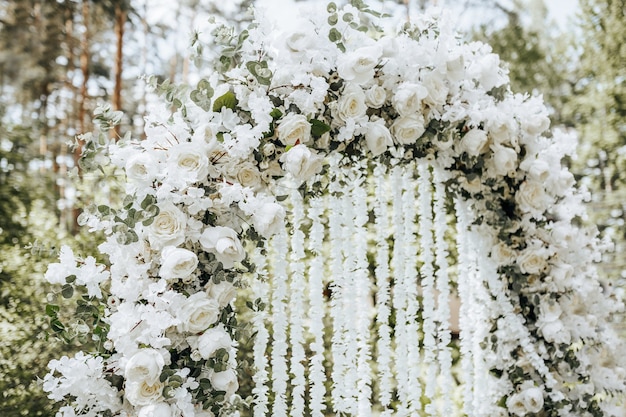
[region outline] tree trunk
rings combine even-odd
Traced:
[[[114,110],[122,110],[122,95],[121,97],[123,79],[122,75],[123,69],[123,46],[124,28],[127,17],[127,12],[122,7],[121,2],[116,2],[115,7],[115,25],[116,45],[115,68],[115,83],[112,102]],[[120,138],[120,126],[116,125],[112,132],[114,139]]]

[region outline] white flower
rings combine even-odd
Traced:
[[[565,326],[561,320],[554,320],[547,322],[538,322],[537,324],[541,331],[544,338],[549,342],[559,344],[571,344],[571,332]],[[590,323],[586,323],[587,325],[592,326],[594,325]]]
[[[184,242],[187,216],[171,202],[163,202],[157,205],[160,210],[158,215],[154,219],[153,223],[147,229],[150,246],[154,249],[159,250],[166,246],[177,246]]]
[[[538,321],[545,322],[551,322],[556,320],[560,318],[562,310],[559,304],[556,300],[551,299],[547,297],[545,297],[540,300],[539,308],[540,312],[538,319]]]
[[[423,134],[426,130],[424,126],[423,118],[416,114],[410,117],[401,117],[396,120],[391,127],[391,130],[394,135],[395,140],[399,143],[405,145],[409,145],[415,143]]]
[[[165,362],[162,354],[157,350],[150,348],[144,348],[136,352],[128,361],[124,369],[124,375],[126,380],[131,383],[144,381],[151,384],[159,380],[160,375]]]
[[[550,201],[549,196],[545,193],[544,184],[533,180],[525,180],[520,186],[515,196],[520,208],[523,212],[530,213],[534,216],[537,217],[541,216],[548,206]]]
[[[220,325],[207,330],[200,336],[198,338],[197,342],[198,346],[198,350],[203,359],[210,359],[220,349],[228,349],[233,345],[233,341],[222,325]]]
[[[485,151],[485,146],[488,140],[487,133],[480,129],[473,128],[464,135],[461,140],[461,150],[467,152],[468,155],[473,156],[477,156],[481,153]]]
[[[297,143],[307,143],[310,138],[311,125],[310,124],[305,116],[293,113],[289,113],[282,118],[277,128],[278,138],[285,146],[293,146]]]
[[[428,95],[422,100],[431,107],[443,106],[446,102],[448,92],[448,88],[445,81],[444,76],[441,72],[433,71],[428,74],[423,81],[424,85],[428,91]]]
[[[210,282],[207,287],[207,292],[210,297],[216,300],[221,308],[223,308],[231,302],[235,297],[237,292],[237,288],[231,283],[225,280],[217,284]]]
[[[168,404],[163,402],[159,402],[159,403],[147,405],[142,407],[138,412],[137,417],[172,417],[173,415],[171,408]]]
[[[355,84],[348,84],[344,89],[336,104],[335,112],[335,116],[342,121],[355,120],[365,116],[368,107],[365,103],[365,94],[361,87]]]
[[[187,182],[194,182],[201,181],[207,178],[209,172],[208,147],[204,144],[193,142],[183,142],[174,146],[169,149],[167,162],[168,176],[177,180],[183,180]]]
[[[156,382],[150,383],[146,381],[134,382],[127,382],[125,389],[125,396],[132,405],[137,406],[148,406],[162,400],[162,392],[164,385],[163,383],[157,380]]]
[[[544,402],[543,391],[539,388],[534,386],[525,389],[520,392],[513,395],[508,398],[506,404],[509,412],[518,416],[524,416],[531,413],[536,413],[542,410]]]
[[[161,254],[162,260],[161,267],[159,273],[160,277],[168,280],[177,279],[184,279],[188,277],[196,270],[198,263],[198,259],[196,254],[186,249],[169,246],[163,249]]]
[[[193,333],[200,333],[208,328],[218,320],[220,312],[219,304],[203,292],[197,292],[187,298],[178,311],[177,315],[181,323],[178,328],[182,331]]]
[[[542,247],[537,248],[530,246],[520,253],[517,259],[518,264],[522,273],[529,274],[536,274],[542,272],[547,266],[547,250]]]
[[[402,117],[406,117],[421,113],[422,107],[422,100],[428,96],[428,90],[422,84],[408,83],[401,83],[399,86],[393,98],[393,105],[396,110]]]
[[[126,161],[125,168],[127,179],[131,182],[139,184],[149,184],[155,179],[158,173],[158,165],[157,160],[148,153],[144,152],[139,152],[134,154]]]
[[[365,139],[368,150],[369,149],[373,156],[377,156],[385,152],[389,147],[393,145],[393,139],[390,131],[385,125],[384,120],[380,119],[375,122],[371,122],[367,124],[367,129],[365,135]]]
[[[259,186],[261,182],[261,176],[259,171],[257,167],[254,163],[248,161],[243,163],[236,166],[237,172],[236,177],[238,181],[242,186],[246,187],[255,188]]]
[[[232,369],[230,369],[220,372],[216,372],[212,370],[209,370],[209,379],[214,389],[218,391],[226,391],[226,398],[232,396],[237,390],[239,386],[236,372]]]
[[[387,92],[385,88],[379,85],[375,85],[365,91],[365,102],[368,107],[372,108],[377,109],[381,107],[385,104],[387,97]]]
[[[217,260],[222,263],[225,269],[229,269],[233,267],[235,262],[239,262],[243,260],[246,254],[236,232],[232,228],[220,226],[210,227],[205,229],[200,237],[199,241],[203,249],[216,255]]]
[[[252,219],[255,230],[263,237],[268,238],[274,234],[284,225],[285,211],[283,207],[276,203],[266,203],[257,208],[253,213]]]
[[[520,165],[520,169],[527,171],[529,178],[542,183],[546,181],[550,175],[550,166],[546,161],[542,159],[538,159],[534,157],[530,157],[525,159]]]
[[[305,181],[321,171],[323,158],[314,150],[312,150],[305,145],[299,144],[290,149],[280,157],[280,162],[282,163],[283,169],[291,174],[297,181]]]
[[[382,54],[382,48],[378,45],[363,47],[349,53],[343,54],[339,56],[337,70],[340,77],[347,81],[353,82],[357,84],[365,84],[373,78],[374,74],[374,69],[378,63]]]
[[[495,174],[499,176],[505,176],[512,172],[516,170],[517,166],[517,161],[518,155],[516,151],[508,147],[500,145],[495,144],[491,146],[493,153],[492,158],[493,162],[493,166]]]
[[[53,263],[49,265],[44,277],[50,284],[66,284],[66,278],[71,275],[78,275],[78,270],[77,263],[72,250],[68,245],[62,245],[59,255],[60,263]]]

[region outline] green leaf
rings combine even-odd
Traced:
[[[47,304],[45,310],[46,315],[50,317],[56,317],[58,312],[60,311],[60,307],[58,305],[52,304]]]
[[[342,20],[345,22],[351,22],[355,19],[354,18],[353,14],[349,13],[345,13],[342,17]]]
[[[329,34],[329,40],[332,42],[336,43],[339,42],[342,38],[342,37],[341,33],[334,27],[330,29]]]
[[[223,95],[215,99],[213,106],[213,112],[220,112],[222,108],[226,107],[232,110],[235,110],[238,102],[235,95],[232,91],[228,91]]]
[[[211,110],[211,98],[213,97],[214,91],[209,82],[205,79],[201,79],[197,84],[197,88],[190,93],[190,97],[193,102],[207,112]]]
[[[62,288],[61,293],[64,298],[68,299],[72,297],[74,293],[74,289],[72,285],[70,284],[64,284]]]
[[[150,206],[156,203],[156,197],[150,194],[147,194],[140,204],[141,208],[145,210]]]
[[[329,25],[334,26],[338,21],[338,15],[335,13],[329,16],[327,20]]]
[[[332,2],[329,2],[327,6],[327,11],[330,13],[335,13],[337,11],[337,7],[336,3]]]
[[[314,138],[320,138],[322,135],[331,130],[330,126],[321,121],[320,121],[316,119],[312,119],[311,121],[310,119],[311,129],[311,133]]]
[[[270,113],[270,115],[274,120],[281,118],[283,114],[278,108],[274,108]]]

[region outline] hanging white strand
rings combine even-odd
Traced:
[[[272,417],[287,417],[287,383],[289,379],[287,361],[286,356],[288,347],[287,342],[288,319],[286,302],[287,294],[287,233],[284,227],[273,237],[273,257],[275,260],[273,274],[272,315],[272,321],[273,337],[271,362],[272,368],[272,389],[274,393],[274,399],[272,413]]]
[[[292,376],[291,385],[292,400],[290,413],[291,417],[299,417],[304,415],[305,403],[304,399],[306,388],[305,368],[303,363],[306,359],[304,348],[303,320],[304,316],[304,289],[307,285],[304,274],[305,268],[303,260],[305,256],[304,249],[304,234],[301,228],[304,218],[303,197],[295,187],[291,193],[291,230],[290,273],[289,332],[291,352],[290,365],[290,372]]]
[[[268,369],[267,349],[269,338],[269,333],[264,322],[267,320],[267,309],[256,312],[253,318],[253,328],[256,334],[253,349],[253,357],[255,369],[255,373],[252,377],[255,385],[252,391],[254,399],[253,417],[266,417],[268,410]],[[261,254],[261,248],[255,248],[253,255],[253,261],[256,266],[256,276],[252,282],[252,288],[254,297],[261,299],[264,303],[269,298],[269,286],[267,282],[267,255]]]
[[[437,355],[435,312],[435,284],[433,247],[434,249],[433,232],[432,193],[430,167],[428,163],[418,163],[419,223],[420,249],[422,264],[421,272],[423,297],[423,307],[424,359],[426,366],[426,383],[423,391],[430,402],[426,407],[426,415],[435,415],[434,404],[436,394],[438,366],[436,361]]]
[[[397,407],[397,415],[400,417],[409,415],[409,394],[412,383],[409,376],[408,355],[408,349],[406,337],[406,320],[405,316],[406,306],[406,294],[402,277],[404,276],[405,240],[403,224],[404,216],[403,216],[402,193],[403,186],[402,181],[402,169],[396,165],[391,172],[391,179],[393,210],[392,216],[394,244],[391,263],[394,279],[392,295],[392,304],[395,314],[395,326],[394,330],[395,342],[394,358],[397,393],[399,403]]]
[[[312,353],[309,363],[310,398],[309,405],[311,412],[311,417],[323,417],[325,409],[324,399],[326,394],[325,381],[326,377],[323,363],[324,359],[324,302],[323,298],[324,288],[323,276],[324,272],[323,242],[324,236],[324,226],[321,220],[324,210],[324,200],[316,197],[311,199],[308,214],[312,222],[308,242],[308,248],[312,254],[309,269],[309,296],[310,306],[308,320],[310,333],[313,339],[309,347]]]
[[[392,384],[391,361],[392,357],[391,342],[391,329],[389,325],[389,320],[391,312],[390,307],[389,264],[389,224],[388,220],[389,194],[386,185],[387,170],[385,165],[377,163],[374,169],[375,191],[375,203],[374,210],[375,220],[376,254],[375,260],[376,264],[375,273],[377,290],[376,295],[376,320],[378,335],[376,348],[377,354],[379,401],[383,408],[382,417],[390,417],[393,411],[390,407],[392,396]]]
[[[467,208],[464,202],[458,197],[455,201],[455,209],[457,220],[457,228],[456,243],[458,255],[457,266],[458,275],[457,280],[458,292],[460,300],[459,323],[460,332],[459,336],[460,342],[460,358],[461,378],[463,386],[463,414],[470,416],[476,416],[473,406],[474,377],[473,358],[473,340],[474,328],[472,316],[470,314],[470,307],[473,303],[473,299],[471,291],[470,281],[473,277],[472,269],[474,269],[470,255],[470,243],[468,239],[468,231]]]
[[[445,206],[446,190],[441,170],[435,167],[433,174],[435,189],[435,195],[433,208],[435,227],[435,261],[437,266],[436,277],[436,289],[439,294],[436,315],[436,320],[438,324],[437,334],[438,354],[438,362],[440,369],[439,379],[440,397],[438,403],[442,406],[437,415],[451,416],[453,409],[452,388],[454,384],[451,370],[452,364],[452,354],[449,345],[451,341],[450,316],[450,288],[448,270],[448,247],[445,237],[447,227],[447,214]]]
[[[345,275],[343,269],[342,213],[343,209],[341,203],[342,197],[338,195],[330,195],[328,209],[329,216],[330,266],[331,286],[330,315],[332,322],[331,350],[332,362],[331,374],[332,386],[331,395],[334,411],[338,413],[346,412],[346,393],[347,387],[345,379],[346,357],[345,329],[347,325],[343,310],[344,285],[343,280]],[[330,193],[340,193],[344,191],[340,185],[340,177],[331,183]],[[340,171],[335,167],[334,171],[340,176]]]
[[[354,225],[353,244],[355,260],[355,270],[353,274],[354,278],[356,305],[354,310],[356,315],[354,326],[356,333],[356,354],[357,398],[358,402],[357,413],[358,417],[369,417],[371,413],[371,370],[370,366],[371,354],[370,346],[371,308],[371,284],[369,274],[369,263],[367,258],[368,244],[368,238],[366,226],[368,220],[367,193],[364,173],[365,167],[362,167],[357,180],[352,183],[352,195],[351,201],[354,214]]]
[[[355,324],[359,319],[358,314],[358,300],[356,296],[356,260],[357,256],[353,239],[356,232],[355,223],[356,212],[352,195],[352,188],[362,180],[358,168],[353,166],[348,170],[341,200],[343,229],[342,230],[342,249],[344,257],[343,274],[343,312],[345,323],[344,333],[346,350],[344,376],[344,382],[346,386],[346,393],[345,404],[347,413],[356,415],[358,404],[357,372],[358,334]]]
[[[403,243],[404,251],[404,265],[402,278],[406,304],[405,313],[405,335],[403,336],[406,340],[408,364],[408,379],[410,383],[409,400],[409,410],[412,416],[421,411],[422,407],[421,399],[422,393],[420,380],[422,365],[420,353],[419,327],[418,314],[420,307],[418,295],[418,283],[417,256],[418,250],[416,240],[417,231],[416,216],[416,195],[414,175],[416,165],[410,164],[403,167],[402,181],[403,187],[402,202],[403,222],[402,227],[404,235]]]

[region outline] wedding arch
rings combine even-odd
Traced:
[[[220,25],[213,33],[221,51],[212,72],[190,89],[154,83],[163,105],[146,116],[146,139],[108,143],[106,132],[120,117],[105,106],[95,114],[101,128],[84,147],[85,165],[110,164],[125,169],[127,195],[121,207],[98,206],[80,216],[86,227],[104,232],[107,240],[98,247],[105,266],[92,256],[78,257],[66,246],[45,275],[66,298],[78,298],[76,314],[98,350],[52,361],[42,384],[51,399],[62,402],[60,416],[321,416],[325,415],[472,416],[619,416],[625,375],[610,317],[621,305],[602,290],[593,263],[600,260],[595,232],[580,228],[582,195],[561,160],[572,148],[571,139],[559,132],[548,133],[549,118],[540,99],[510,92],[506,71],[484,43],[461,43],[449,26],[427,17],[391,36],[377,25],[383,17],[359,0],[341,8],[330,2],[326,14],[301,17],[295,31],[279,34],[263,17],[240,34]],[[61,322],[58,304],[48,305],[52,331],[69,338],[70,329]],[[245,384],[251,396],[241,395]]]

